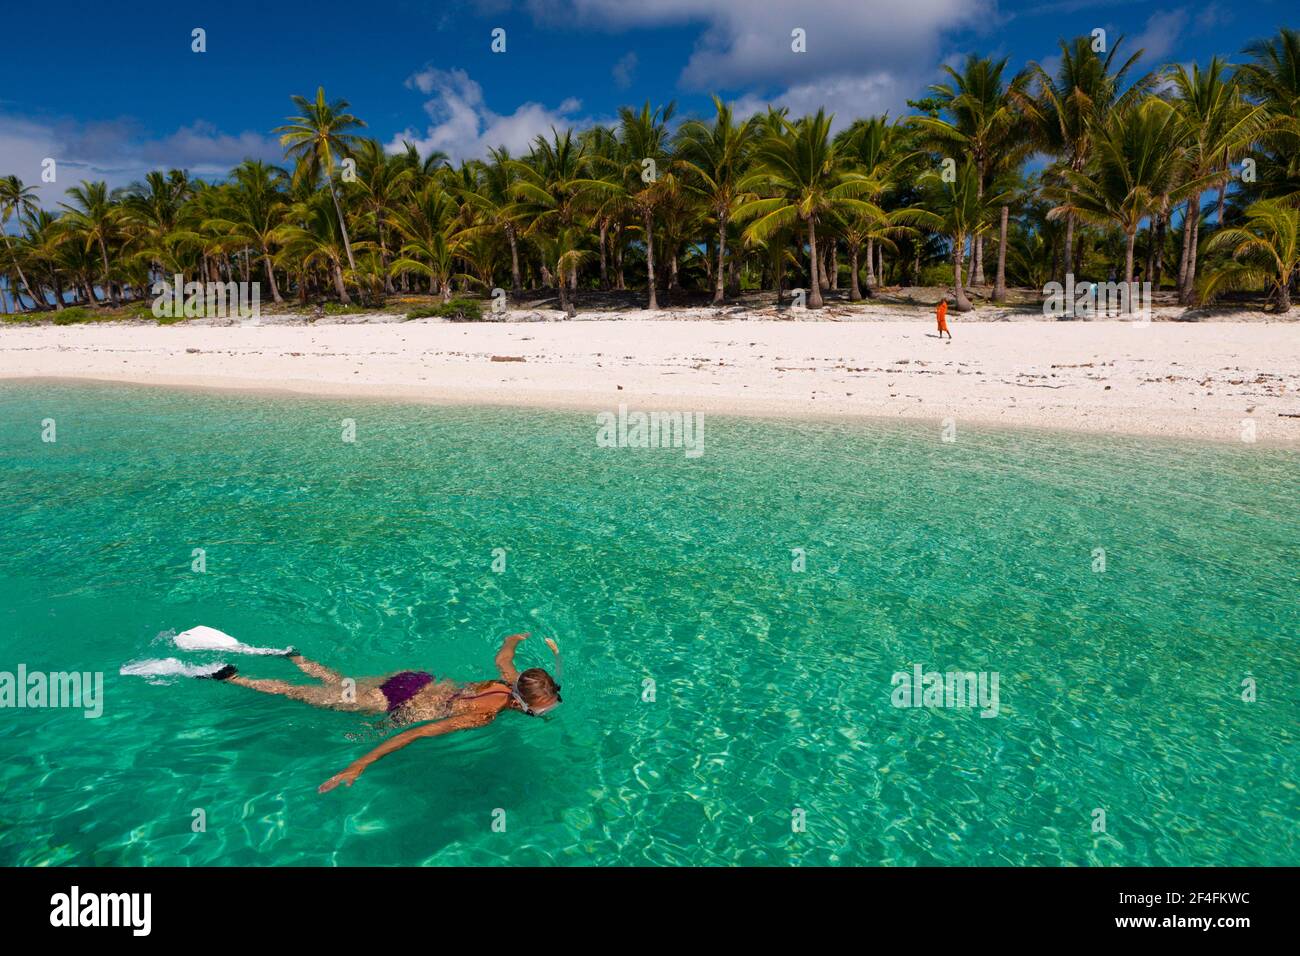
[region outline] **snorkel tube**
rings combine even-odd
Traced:
[[[554,678],[557,685],[557,692],[563,677],[563,666],[561,654],[557,644],[555,640],[551,638],[544,638],[545,642],[552,652],[555,659],[556,667]]]
[[[559,696],[563,671],[562,657],[557,644],[551,637],[543,639],[554,655],[556,668],[554,678],[556,686],[556,693],[557,703],[561,702]],[[529,716],[541,716],[523,698],[519,692],[516,680],[510,687],[511,695],[524,713]],[[553,709],[555,705],[547,708],[547,712]]]

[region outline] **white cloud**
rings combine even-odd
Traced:
[[[581,100],[572,97],[565,99],[554,110],[534,102],[525,102],[507,115],[497,114],[487,106],[481,86],[460,69],[442,70],[430,67],[410,77],[406,85],[432,97],[424,104],[432,122],[423,135],[410,127],[395,136],[388,145],[389,150],[400,150],[404,141],[410,141],[424,156],[435,149],[444,152],[453,163],[485,156],[489,148],[505,146],[514,154],[525,153],[537,135],[549,135],[551,129],[580,128],[591,125],[593,121],[577,115],[581,108]]]
[[[1142,66],[1148,70],[1161,66],[1165,57],[1174,47],[1188,23],[1189,18],[1186,10],[1181,8],[1170,11],[1157,11],[1148,18],[1142,33],[1135,37],[1126,52],[1129,56],[1135,49],[1143,49]]]
[[[630,86],[634,72],[638,63],[638,57],[635,51],[630,51],[619,59],[612,69],[611,73],[616,84],[621,89],[625,89]]]
[[[901,87],[896,77],[885,72],[869,75],[837,77],[823,82],[796,85],[771,96],[746,94],[733,101],[732,105],[737,118],[741,119],[766,110],[768,106],[787,107],[792,118],[813,113],[822,108],[834,116],[833,126],[838,129],[848,125],[856,118],[892,111],[895,116],[899,115],[898,104],[920,94],[916,86]]]
[[[36,186],[42,206],[53,211],[65,197],[65,190],[83,179],[106,181],[111,188],[127,186],[142,179],[150,170],[180,168],[198,177],[222,177],[246,158],[259,158],[279,162],[283,157],[274,138],[250,131],[235,135],[223,133],[206,121],[198,120],[160,138],[144,133],[137,122],[127,119],[109,122],[80,123],[70,120],[40,120],[0,113],[0,175],[17,175],[25,184]],[[48,158],[54,159],[57,179],[54,183],[42,182],[42,162]]]
[[[523,0],[537,21],[547,25],[623,30],[699,23],[703,30],[678,80],[685,89],[713,92],[737,92],[737,107],[752,112],[769,104],[789,106],[794,113],[824,105],[834,110],[841,125],[853,117],[884,111],[903,112],[907,97],[917,95],[934,79],[945,35],[954,31],[992,26],[998,19],[995,0],[753,0]],[[793,53],[791,31],[799,27],[806,32],[807,53]]]

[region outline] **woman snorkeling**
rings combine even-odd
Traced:
[[[372,714],[385,714],[397,725],[424,724],[395,735],[322,784],[317,790],[324,794],[342,783],[350,786],[373,763],[419,739],[485,726],[505,710],[516,710],[530,716],[542,716],[561,702],[559,679],[563,672],[558,645],[550,638],[545,639],[556,660],[556,678],[540,667],[518,672],[513,661],[517,646],[530,635],[524,633],[508,636],[493,660],[500,679],[457,684],[422,671],[404,671],[391,676],[346,681],[339,673],[290,650],[285,656],[304,673],[321,682],[315,685],[295,685],[281,680],[248,678],[238,675],[232,664],[211,675],[213,679],[307,703],[320,708]]]

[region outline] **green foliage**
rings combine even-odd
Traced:
[[[431,306],[423,306],[414,308],[408,311],[406,315],[407,320],[423,318],[443,318],[455,321],[480,321],[483,317],[483,310],[482,303],[477,300],[458,298],[454,298],[447,302]]]
[[[103,317],[97,315],[89,309],[84,307],[70,307],[53,314],[53,321],[55,325],[66,325],[79,324],[98,321],[102,321]]]
[[[342,315],[368,314],[376,310],[369,307],[357,305],[344,305],[340,303],[332,302],[326,302],[323,307],[324,314],[333,316]]]

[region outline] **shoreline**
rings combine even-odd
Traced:
[[[1202,439],[1239,443],[1250,419],[1258,444],[1300,445],[1300,410],[1300,336],[1292,323],[971,323],[953,322],[956,339],[939,341],[928,322],[817,323],[646,320],[483,324],[427,322],[236,326],[46,326],[0,329],[0,381],[68,380],[231,392],[367,399],[441,405],[553,408],[578,411],[613,411],[617,406],[763,418],[859,421],[888,419],[1040,430]]]

